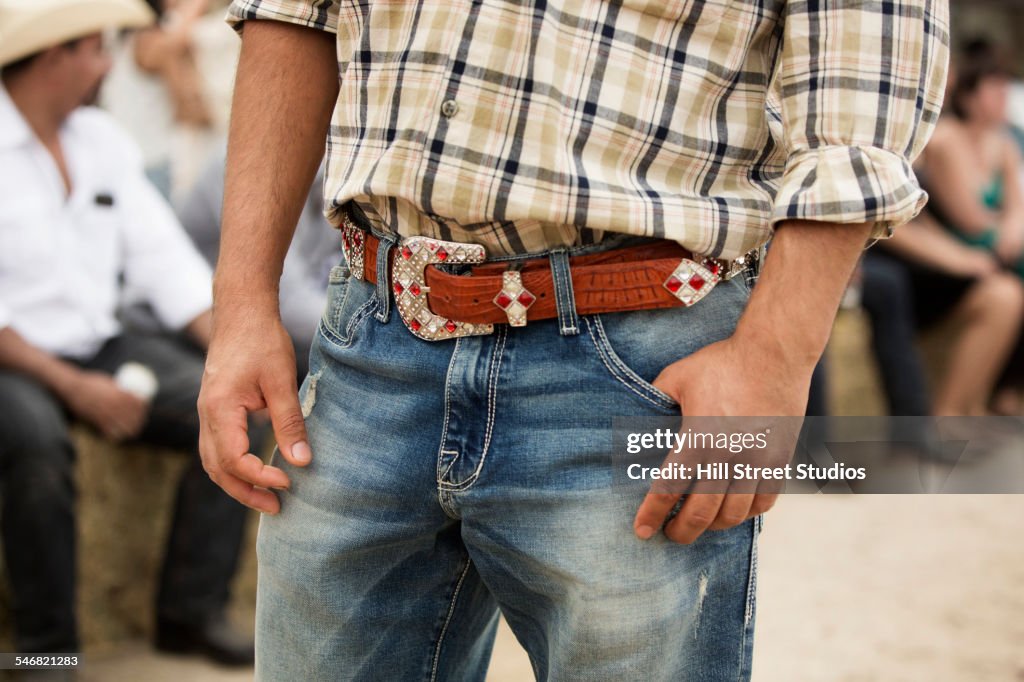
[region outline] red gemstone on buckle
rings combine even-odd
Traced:
[[[527,311],[537,298],[523,286],[520,272],[510,270],[502,273],[503,281],[502,289],[492,301],[505,312],[510,325],[514,327],[525,326],[527,322]]]
[[[419,284],[414,282],[408,289],[410,293],[414,296],[418,296],[421,292],[421,288],[420,288]]]
[[[396,295],[400,295],[403,293],[404,289],[403,285],[399,282],[395,282],[394,286],[393,288]]]
[[[442,247],[439,247],[435,253],[437,258],[442,261],[446,260],[448,256],[448,252]]]
[[[444,325],[444,327],[449,333],[453,332],[457,329],[457,325],[452,320],[447,320]]]
[[[411,258],[413,254],[412,250],[407,247],[402,247],[401,252],[403,259],[408,260]]]
[[[409,327],[414,331],[419,331],[422,325],[417,319],[414,318],[409,321]]]
[[[705,265],[684,257],[665,281],[663,285],[668,291],[685,305],[689,306],[700,300],[716,285],[720,278],[716,268],[712,263]]]

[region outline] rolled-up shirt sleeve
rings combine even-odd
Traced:
[[[212,276],[210,268],[188,238],[169,205],[141,172],[129,175],[123,182],[122,200],[125,257],[124,262],[125,283],[135,296],[149,303],[161,322],[170,329],[181,329],[212,306]]]
[[[244,22],[250,19],[259,19],[280,21],[323,30],[333,33],[337,33],[338,9],[336,0],[233,0],[228,8],[227,23],[237,30],[241,29]]]
[[[828,2],[788,2],[774,93],[782,123],[773,129],[774,141],[784,147],[788,157],[774,204],[772,224],[792,218],[837,223],[875,222],[872,238],[890,237],[894,228],[915,217],[928,200],[910,166],[928,142],[941,110],[949,55],[948,6],[946,0],[908,0],[865,3],[861,0],[836,0]]]

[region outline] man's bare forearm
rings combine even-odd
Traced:
[[[284,257],[324,149],[329,122],[339,87],[334,36],[329,33],[274,21],[249,21],[244,25],[242,50],[237,74],[229,136],[220,252],[214,283],[215,312],[251,310],[253,306],[276,311],[278,286]]]
[[[57,395],[63,397],[72,390],[75,382],[81,374],[79,368],[31,344],[9,326],[0,330],[0,368],[15,370],[40,382]]]
[[[778,226],[757,285],[737,328],[736,338],[751,341],[774,357],[784,358],[788,366],[810,370],[825,349],[839,303],[870,232],[871,224],[845,225],[805,221],[787,221]]]

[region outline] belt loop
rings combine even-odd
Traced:
[[[580,333],[573,288],[569,267],[569,258],[566,249],[559,249],[551,252],[549,258],[553,279],[559,325],[559,333],[564,336],[575,335]]]
[[[387,323],[389,319],[391,286],[390,287],[389,254],[397,242],[397,236],[388,234],[380,239],[376,259],[376,270],[378,306],[378,310],[375,314],[376,319],[382,323]]]

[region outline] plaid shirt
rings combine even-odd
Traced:
[[[927,199],[910,168],[938,118],[945,84],[949,37],[947,0],[495,0],[361,0],[233,0],[227,20],[237,27],[247,19],[281,20],[336,33],[341,89],[328,140],[327,217],[338,224],[343,203],[354,198],[384,230],[483,244],[491,254],[521,253],[600,240],[607,231],[674,239],[694,252],[732,259],[766,242],[776,222],[796,218],[845,223],[875,221],[877,238],[915,216]]]

